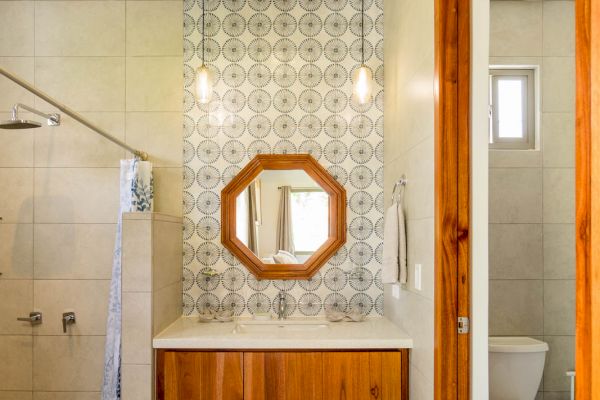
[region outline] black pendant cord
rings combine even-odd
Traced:
[[[205,0],[203,0],[202,3],[202,66],[204,66],[205,52]]]
[[[362,0],[361,3],[361,62],[363,67],[365,64],[364,46],[365,42],[364,37],[364,0]]]

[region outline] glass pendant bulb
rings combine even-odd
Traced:
[[[360,104],[368,103],[371,99],[373,90],[373,74],[370,68],[363,64],[359,68],[355,70],[352,77],[353,85],[353,96],[354,100]]]
[[[198,103],[203,104],[209,103],[211,99],[213,89],[212,86],[212,74],[210,70],[204,64],[198,68],[196,72],[196,83],[195,81],[196,96]]]

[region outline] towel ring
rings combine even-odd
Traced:
[[[397,199],[397,195],[396,193],[398,188],[402,189],[406,186],[407,182],[406,176],[403,174],[400,179],[396,182],[395,183],[393,189],[391,199],[393,204]]]

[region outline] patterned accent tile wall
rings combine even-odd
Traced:
[[[364,0],[365,63],[372,68],[376,80],[373,101],[361,106],[352,100],[351,73],[361,62],[361,0],[206,0],[204,55],[206,62],[215,74],[213,101],[207,105],[197,104],[193,95],[194,71],[202,62],[202,0],[184,2],[184,234],[184,314],[191,315],[206,308],[231,309],[238,315],[272,310],[279,290],[287,291],[289,303],[288,313],[296,315],[318,315],[328,308],[348,309],[358,308],[371,315],[383,314],[383,286],[380,280],[383,224],[383,0]],[[258,281],[220,243],[220,191],[251,158],[260,153],[311,153],[346,188],[348,197],[348,242],[320,271],[313,279],[306,281]],[[215,277],[207,277],[200,272],[205,266],[214,268],[221,273]]]

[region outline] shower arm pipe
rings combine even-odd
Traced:
[[[138,158],[144,161],[148,159],[148,154],[143,151],[135,149],[124,142],[114,137],[104,130],[96,126],[91,122],[73,110],[66,106],[61,104],[43,92],[39,90],[30,84],[0,67],[0,74],[39,97],[62,112],[110,141],[131,152]]]
[[[51,126],[55,126],[60,124],[60,118],[59,114],[47,114],[26,105],[18,103],[13,106],[12,113],[12,119],[14,120],[18,119],[18,112],[22,109],[42,117],[46,119]]]

